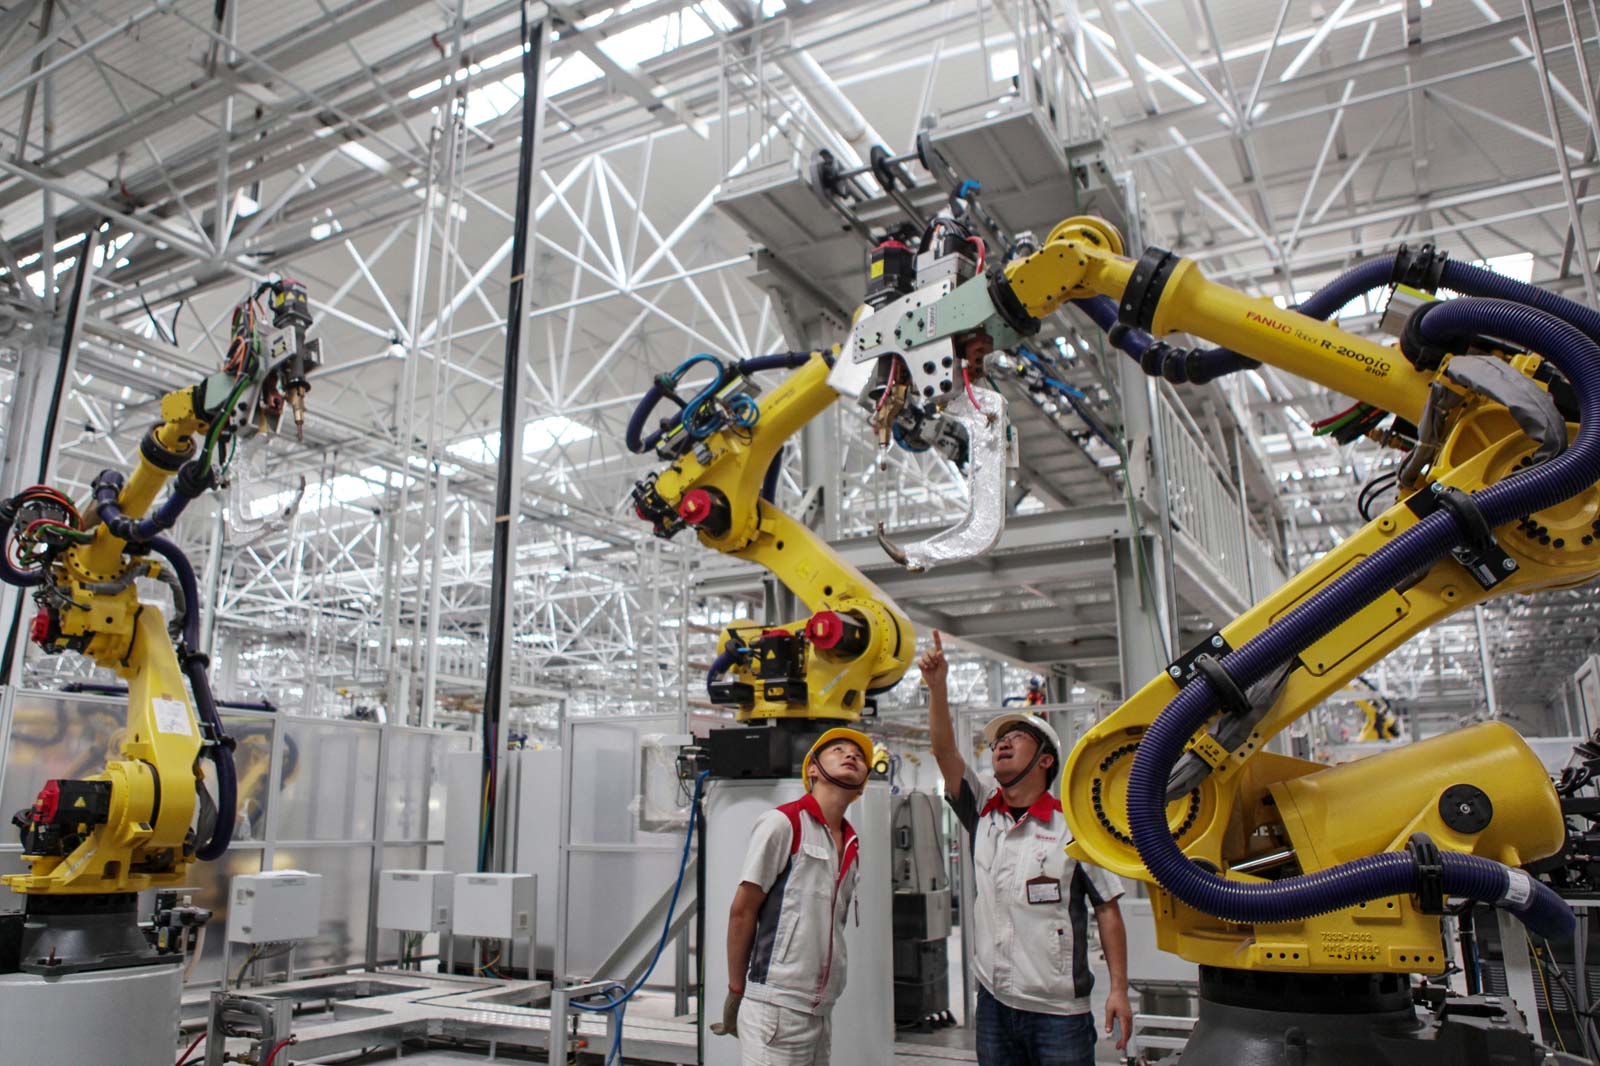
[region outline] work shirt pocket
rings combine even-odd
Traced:
[[[788,907],[780,919],[779,928],[777,933],[778,943],[777,958],[780,963],[785,963],[789,961],[792,953],[797,928],[800,924],[798,908]]]

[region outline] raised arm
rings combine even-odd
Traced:
[[[966,767],[957,745],[948,702],[947,679],[948,663],[942,648],[942,637],[938,630],[933,630],[933,648],[920,657],[918,665],[929,691],[929,725],[932,751],[943,777],[947,795],[954,797],[959,795]]]

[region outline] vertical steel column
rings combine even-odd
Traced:
[[[0,488],[9,496],[48,475],[51,462],[50,427],[59,408],[60,396],[52,398],[54,375],[66,369],[47,364],[45,352],[54,350],[58,341],[56,330],[57,291],[54,280],[56,226],[54,194],[47,188],[41,191],[41,300],[32,328],[34,343],[23,350],[16,373],[4,453],[5,465],[0,471]],[[23,590],[0,584],[0,623],[6,626],[0,642],[0,685],[12,686],[20,676],[26,649],[22,618],[28,600]],[[47,66],[51,50],[49,28],[55,0],[46,0],[37,41],[47,46],[40,55],[40,66],[28,88],[18,155],[24,155],[27,126],[33,110],[35,85],[42,89],[41,141],[46,157],[53,147],[54,79]],[[38,476],[33,475],[37,458]]]
[[[1154,538],[1141,537],[1117,538],[1112,543],[1115,581],[1116,615],[1122,697],[1125,701],[1158,674],[1164,671],[1170,658],[1162,638],[1162,590],[1156,581]]]
[[[1250,519],[1247,484],[1244,462],[1242,431],[1237,426],[1230,435],[1233,448],[1233,462],[1234,486],[1237,496],[1241,529],[1241,537],[1245,550],[1246,592],[1249,603],[1254,604],[1260,596],[1256,587],[1255,563],[1256,555],[1252,548],[1254,532]]]
[[[987,703],[996,706],[1001,706],[1006,695],[1005,690],[1005,664],[999,661],[990,659],[985,663],[986,671]]]
[[[557,730],[560,739],[562,766],[562,784],[558,813],[558,864],[555,873],[557,888],[555,943],[553,949],[551,984],[552,992],[547,1062],[565,1064],[568,1060],[568,1043],[567,1036],[570,1010],[564,988],[567,983],[568,923],[572,803],[573,729],[566,713],[566,700],[559,704]],[[702,855],[700,869],[703,876],[705,863]],[[705,1009],[702,996],[701,1011]]]
[[[395,724],[378,724],[379,752],[376,785],[375,808],[372,845],[369,856],[368,899],[364,963],[367,969],[375,969],[379,963],[378,945],[379,933],[377,925],[379,883],[385,855],[387,815],[386,810],[393,752]]]
[[[52,297],[53,273],[47,273],[44,284],[45,300],[41,305],[33,332],[44,340],[47,347],[25,349],[14,382],[11,416],[14,420],[6,438],[4,478],[0,482],[6,497],[33,483],[49,483],[54,472],[57,421],[71,385],[79,338],[93,280],[94,257],[99,241],[99,222],[86,230],[78,250],[72,292],[62,319],[53,313],[60,301]],[[0,604],[10,604],[9,612],[0,607],[0,619],[8,619],[0,650],[0,684],[12,684],[19,678],[26,653],[26,639],[21,621],[27,605],[24,591],[1,585]],[[50,350],[57,354],[53,364],[46,361]],[[31,351],[32,372],[24,375]]]
[[[1474,609],[1474,618],[1477,637],[1479,658],[1488,712],[1491,719],[1499,718],[1499,711],[1492,664],[1492,657],[1485,622],[1485,612],[1482,604],[1475,604]]]
[[[436,302],[429,412],[426,437],[433,480],[426,609],[419,604],[419,614],[425,616],[425,628],[414,639],[413,655],[422,654],[421,722],[432,728],[437,701],[438,647],[443,581],[443,528],[449,496],[449,477],[439,462],[439,398],[446,392],[445,375],[453,345],[454,314],[461,301],[456,296],[462,290],[457,281],[457,242],[466,139],[464,135],[465,93],[458,94],[449,113],[441,178],[444,207],[444,236],[441,242]],[[463,26],[465,21],[464,0],[458,0],[455,17],[454,51],[461,55]],[[413,346],[423,343],[413,327]],[[463,540],[470,560],[470,541]],[[421,562],[419,550],[419,586],[421,581]],[[441,130],[435,126],[434,143]]]
[[[1531,0],[1521,0],[1532,47],[1532,58],[1538,74],[1539,86],[1547,119],[1555,145],[1554,149],[1571,220],[1571,230],[1580,259],[1580,266],[1588,304],[1592,306],[1600,304],[1595,277],[1595,263],[1581,223],[1581,210],[1575,191],[1565,138],[1555,106],[1550,83],[1550,76],[1543,49],[1542,37]],[[1581,49],[1580,41],[1574,44]]]
[[[1142,498],[1153,505],[1158,517],[1156,530],[1140,530],[1132,537],[1112,541],[1122,699],[1126,699],[1167,666],[1173,655],[1177,629],[1173,589],[1175,585],[1164,438],[1160,432],[1156,404],[1161,401],[1153,384],[1131,360],[1117,358],[1116,376],[1123,437],[1125,489],[1129,499],[1130,520],[1134,519],[1133,503]],[[1143,246],[1138,203],[1131,182],[1124,192],[1129,220],[1128,247],[1133,250]]]
[[[1125,472],[1131,512],[1134,501],[1145,500],[1157,510],[1157,529],[1140,529],[1134,536],[1113,541],[1117,625],[1123,700],[1128,698],[1167,665],[1173,655],[1175,628],[1173,623],[1171,523],[1165,484],[1164,458],[1152,409],[1155,398],[1148,379],[1131,361],[1121,359],[1118,370],[1122,404],[1124,446],[1126,451]]]
[[[38,86],[37,82],[29,84],[25,91],[21,114],[21,125],[16,135],[17,142],[13,160],[20,163],[25,161],[27,140],[29,135]],[[41,45],[49,38],[54,7],[54,0],[45,0],[35,45]],[[50,49],[46,48],[35,57],[31,69],[32,76],[36,77],[47,60]]]
[[[395,412],[395,423],[400,435],[400,446],[409,461],[416,438],[416,393],[421,360],[419,336],[422,299],[426,281],[428,253],[431,249],[437,163],[435,151],[438,141],[436,134],[430,141],[421,211],[418,215],[405,326],[407,350]],[[393,546],[390,569],[386,571],[385,632],[389,654],[387,683],[391,713],[410,723],[419,644],[418,619],[414,612],[411,643],[400,665],[397,645],[400,617],[401,583],[410,506],[410,487],[413,477],[401,473],[393,523]],[[422,569],[420,538],[426,534],[427,503],[425,499],[417,558],[416,593],[421,596]]]
[[[509,289],[502,393],[500,438],[493,529],[493,563],[489,609],[489,654],[483,714],[485,792],[491,804],[479,865],[482,870],[496,869],[495,837],[504,830],[504,812],[495,801],[495,783],[503,766],[506,741],[506,713],[511,701],[515,646],[512,598],[516,569],[517,526],[525,464],[521,442],[527,417],[521,390],[531,360],[532,327],[527,296],[532,280],[537,179],[545,121],[545,66],[547,54],[547,28],[543,17],[530,23],[524,6],[523,95],[517,207]]]
[[[801,482],[805,492],[817,494],[803,520],[824,539],[831,542],[839,537],[839,503],[842,492],[842,442],[837,405],[833,405],[804,425],[801,435]]]
[[[408,701],[407,688],[401,677],[403,671],[399,668],[400,656],[398,644],[400,595],[399,581],[405,548],[401,539],[399,506],[386,510],[380,535],[383,597],[380,621],[382,632],[381,663],[386,676],[385,701],[391,715],[398,714]]]
[[[438,649],[439,619],[442,608],[443,564],[443,541],[442,528],[448,496],[449,476],[441,470],[436,472],[435,502],[430,551],[428,594],[426,612],[427,618],[423,645],[423,677],[421,697],[421,724],[428,729],[434,727],[439,656]]]
[[[189,609],[200,609],[202,613],[200,651],[209,657],[213,656],[217,623],[217,608],[220,592],[223,547],[225,536],[225,503],[220,501],[214,514],[203,580],[203,602],[199,605],[191,605]]]
[[[218,145],[215,216],[213,222],[213,246],[218,259],[225,257],[232,227],[232,205],[229,198],[230,169],[229,163],[234,115],[234,93],[230,87],[222,101],[217,141]],[[225,5],[222,31],[229,44],[221,54],[222,63],[231,67],[237,58],[233,44],[237,39],[237,20],[239,1]]]

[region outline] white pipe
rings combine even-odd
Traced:
[[[797,49],[781,56],[776,62],[809,103],[864,160],[873,145],[887,143],[865,117],[843,93],[836,83],[807,51]]]

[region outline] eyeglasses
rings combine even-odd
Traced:
[[[1013,738],[1019,735],[1033,740],[1037,744],[1039,740],[1030,729],[1018,723],[1002,731],[995,739],[993,746],[997,747],[1001,744],[1010,742]]]

